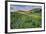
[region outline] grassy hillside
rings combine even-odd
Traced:
[[[10,17],[11,15],[10,19],[11,17],[11,29],[15,29],[16,27],[16,29],[23,28],[40,28],[41,26],[41,15],[38,13],[34,13],[28,12],[30,13],[26,12],[28,13],[24,12],[11,12],[10,15],[11,13]]]

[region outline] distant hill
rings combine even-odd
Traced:
[[[26,11],[20,10],[15,12],[18,13],[22,13],[20,14],[28,13],[28,14],[33,12],[30,10]]]
[[[25,14],[23,13],[29,13],[27,14],[32,13],[41,13],[42,9],[40,8],[35,8],[31,10],[23,10],[11,11],[12,12],[21,13]]]
[[[32,11],[37,13],[41,13],[42,9],[40,8],[34,8],[36,9],[32,9]]]

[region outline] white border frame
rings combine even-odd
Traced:
[[[13,2],[8,2],[8,9],[7,7],[8,11],[8,15],[7,13],[8,17],[8,20],[7,18],[8,24],[7,28],[8,26],[8,32],[17,32],[28,31],[35,31],[40,30],[44,30],[44,4],[39,4],[29,3],[25,3]],[[34,6],[38,5],[36,6],[42,6],[42,28],[34,28],[22,29],[10,29],[10,4],[22,5],[36,5]]]

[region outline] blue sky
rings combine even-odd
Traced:
[[[35,8],[41,8],[41,6],[37,6],[27,5],[16,5],[12,4],[10,5],[10,9],[11,11],[22,10],[31,10]]]
[[[23,5],[19,6],[21,5],[17,6],[16,5],[16,10],[31,10],[32,6],[28,6],[24,5],[26,6]]]
[[[12,10],[31,10],[32,8],[32,6],[22,5],[11,5],[10,8]]]

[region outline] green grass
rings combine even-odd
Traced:
[[[10,14],[11,18],[10,16],[11,20],[11,27],[10,25],[11,29],[15,29],[28,28],[40,28],[41,26],[41,15],[40,17],[39,13],[26,14],[22,14],[14,12],[11,12]]]

